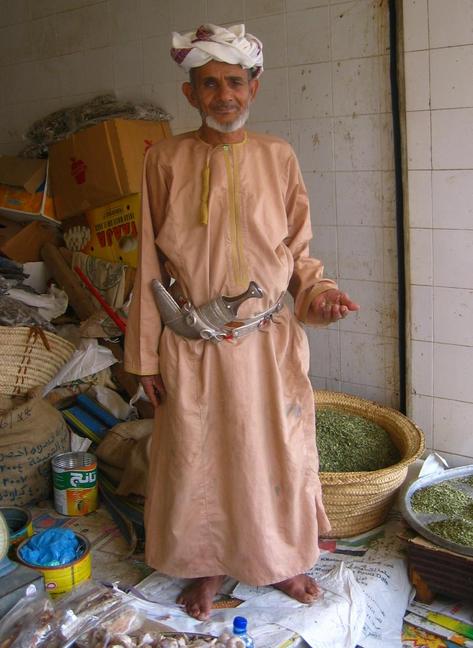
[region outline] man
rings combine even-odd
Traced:
[[[147,562],[165,575],[194,579],[178,598],[192,617],[207,619],[213,599],[226,575],[254,585],[272,585],[302,602],[311,602],[321,593],[317,584],[304,574],[318,559],[318,535],[331,529],[322,504],[316,447],[313,394],[308,375],[309,349],[302,323],[321,325],[337,321],[359,307],[329,279],[324,279],[322,262],[307,256],[311,230],[307,196],[297,161],[290,145],[278,138],[244,131],[250,105],[257,93],[263,64],[261,43],[240,25],[228,29],[206,24],[191,34],[174,34],[172,56],[191,76],[182,86],[188,102],[201,113],[201,129],[159,142],[149,150],[145,164],[140,260],[126,335],[126,369],[141,376],[143,387],[156,409],[156,428],[150,458],[148,494],[145,513]],[[222,296],[233,297],[245,292],[251,280],[258,284],[264,296],[245,300],[238,310],[238,319],[212,340],[175,332],[173,321],[164,326],[156,307],[151,286],[154,278],[167,287],[173,280],[188,303],[200,307]],[[294,297],[294,313],[281,302],[286,289]],[[258,327],[243,335],[244,324],[260,320]]]

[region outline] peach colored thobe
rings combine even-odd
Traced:
[[[311,323],[311,300],[318,294],[336,285],[323,277],[323,265],[307,255],[311,231],[307,196],[295,154],[287,142],[270,136],[248,132],[243,143],[211,147],[195,131],[159,142],[146,154],[139,266],[127,325],[125,369],[139,375],[161,374],[167,391],[167,401],[156,410],[156,425],[151,450],[145,515],[147,563],[164,574],[186,578],[225,574],[250,584],[267,585],[306,571],[318,560],[318,534],[330,528],[322,503],[316,450],[313,392],[308,378],[309,346],[301,321]],[[286,305],[269,325],[235,342],[213,342],[182,338],[162,324],[149,285],[155,277],[166,283],[172,276],[197,307],[220,295],[234,296],[244,291],[252,279],[264,290],[264,298],[245,301],[238,314],[247,317],[268,308],[287,288],[294,298],[294,314]]]

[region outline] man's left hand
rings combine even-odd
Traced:
[[[315,316],[315,324],[329,324],[344,318],[352,311],[358,311],[360,306],[351,300],[347,294],[335,289],[329,289],[315,297],[311,305],[312,312]]]

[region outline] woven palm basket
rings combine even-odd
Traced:
[[[53,333],[48,332],[38,327],[19,327],[0,326],[0,356],[1,360],[0,381],[0,393],[11,396],[24,394],[35,387],[48,384],[58,371],[70,358],[75,349],[73,345],[63,338]]]
[[[361,398],[341,393],[317,390],[314,395],[317,410],[324,408],[336,409],[361,416],[374,422],[386,430],[399,451],[402,459],[397,463],[377,471],[351,472],[320,472],[324,505],[333,529],[328,537],[349,537],[363,533],[383,523],[393,503],[399,489],[406,477],[408,466],[422,454],[425,446],[423,432],[410,420],[398,411]]]

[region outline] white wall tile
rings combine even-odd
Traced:
[[[413,340],[426,341],[433,342],[433,323],[434,319],[433,314],[433,288],[429,286],[410,285],[411,322],[410,335]]]
[[[253,34],[263,43],[264,67],[265,70],[272,68],[282,67],[287,65],[286,27],[284,13],[250,20],[246,22],[246,31]]]
[[[450,468],[460,467],[469,465],[473,462],[471,460],[472,458],[468,456],[459,455],[451,453],[443,452],[441,454],[442,457],[447,463]]]
[[[432,227],[432,175],[431,171],[410,170],[408,173],[408,212],[409,226],[415,228],[428,228]]]
[[[141,36],[145,38],[156,35],[161,34],[168,44],[169,49],[171,46],[171,29],[173,29],[171,15],[171,4],[172,0],[159,0],[159,3],[154,0],[140,0],[140,6]],[[194,25],[188,29],[194,29],[199,25]]]
[[[342,280],[346,278],[352,279],[378,281],[382,279],[383,275],[383,228],[377,227],[340,227],[338,236],[339,248],[339,275]]]
[[[110,24],[108,18],[108,5],[104,3],[84,7],[71,11],[59,13],[54,16],[54,27],[56,35],[57,54],[65,54],[83,50],[87,48],[95,48],[104,47],[110,44],[111,40],[111,35]]]
[[[332,99],[331,72],[329,63],[321,63],[312,65],[294,67],[290,69],[289,77],[290,95],[290,114],[292,119],[303,119],[328,116],[332,114]]]
[[[473,230],[433,230],[433,237],[434,271],[434,285],[439,286],[473,289]]]
[[[434,171],[432,175],[433,226],[437,228],[464,229],[470,229],[473,222],[473,202],[471,198],[471,194],[473,185],[473,170],[458,170],[454,171]]]
[[[462,401],[473,403],[473,382],[472,378],[473,356],[473,348],[469,347],[434,343],[434,394],[436,397]]]
[[[245,6],[244,0],[207,0],[207,4],[208,22],[219,25],[244,23],[245,9],[244,4]],[[251,32],[247,26],[247,30]]]
[[[378,387],[356,383],[346,382],[342,382],[340,385],[340,391],[371,401],[384,406],[395,406],[393,400],[396,398],[391,391],[382,387]]]
[[[446,288],[436,287],[434,290],[434,310],[435,332],[435,341],[441,343],[456,344],[473,347],[473,291],[456,288]]]
[[[287,72],[285,68],[278,68],[266,70],[262,79],[257,96],[251,107],[251,118],[253,122],[262,121],[272,121],[288,119],[289,115],[289,96]]]
[[[328,278],[337,279],[337,228],[332,226],[318,226],[310,243],[310,250],[311,256],[321,260],[324,266],[324,276]]]
[[[431,396],[413,395],[410,402],[410,407],[408,411],[408,416],[421,430],[424,433],[426,449],[433,449],[433,418],[434,400]]]
[[[30,2],[27,0],[3,0],[1,4],[0,19],[0,26],[11,25],[28,20],[31,16]]]
[[[432,111],[432,163],[434,169],[471,169],[473,165],[473,108],[441,110]]]
[[[337,222],[341,225],[379,225],[381,220],[382,202],[382,175],[380,171],[353,171],[351,172],[338,172],[336,179],[337,211]]]
[[[320,328],[306,327],[306,331],[308,338],[311,351],[310,374],[315,377],[322,377],[333,380],[340,380],[340,344],[338,331],[327,328]]]
[[[278,13],[282,13],[285,9],[284,0],[246,0],[246,16],[250,18]]]
[[[156,36],[149,38],[143,39],[143,72],[145,84],[156,84],[160,82],[168,82],[176,80],[178,67],[169,54],[169,43],[164,41],[162,37]]]
[[[306,172],[304,175],[304,180],[309,198],[311,211],[311,219],[314,231],[317,232],[317,228],[321,225],[336,225],[335,191],[335,178],[333,173],[329,172],[324,173]]]
[[[385,105],[384,93],[385,89],[383,84],[372,82],[379,78],[381,62],[379,57],[363,58],[337,61],[332,64],[334,84],[333,93],[333,108],[335,116],[376,113],[381,112]]]
[[[248,123],[249,130],[274,135],[291,143],[291,122],[287,120],[263,121],[253,122],[250,114],[250,119]]]
[[[286,18],[287,22],[288,44],[288,61],[289,65],[300,65],[308,63],[324,62],[330,60],[329,21],[329,17],[328,8],[322,7],[287,14]]]
[[[20,23],[0,29],[0,61],[4,64],[10,64],[19,63],[31,60],[33,50],[32,48],[31,35],[29,27],[29,23]]]
[[[383,278],[385,282],[393,283],[397,282],[398,277],[397,272],[397,242],[396,231],[394,227],[385,227],[383,230]]]
[[[431,396],[434,394],[433,375],[434,351],[433,343],[421,341],[413,340],[411,346],[411,382],[413,393],[419,395]]]
[[[136,41],[142,37],[141,28],[141,21],[140,4],[139,0],[109,0],[109,11],[111,30],[111,43],[121,45],[129,41]]]
[[[428,229],[420,229],[412,228],[410,231],[410,246],[408,258],[408,262],[410,262],[410,276],[411,284],[424,285],[432,285],[433,279],[433,248],[432,231]]]
[[[360,311],[351,314],[345,319],[340,321],[339,325],[341,331],[350,331],[360,333],[367,333],[373,335],[383,336],[385,332],[384,326],[386,319],[389,306],[385,301],[385,293],[384,284],[379,281],[363,281],[348,279],[344,279],[340,281],[340,289],[347,293],[354,301],[360,305]]]
[[[172,0],[171,5],[171,24],[172,30],[182,32],[193,31],[199,26],[207,22],[206,0]]]
[[[393,226],[396,221],[396,208],[395,185],[395,178],[394,171],[390,170],[381,172],[381,184],[382,188],[381,193],[381,225],[386,226]]]
[[[119,45],[115,45],[113,49],[115,81],[115,86],[117,88],[144,84],[143,67],[143,61],[142,40],[137,41],[126,41]]]
[[[378,170],[383,168],[381,148],[382,124],[379,115],[360,115],[353,117],[335,118],[334,125],[335,164],[337,171],[366,170]]]
[[[385,374],[384,341],[377,336],[347,332],[340,332],[341,348],[341,377],[343,382],[354,383],[385,388]]]
[[[404,47],[405,51],[420,50],[428,49],[429,45],[428,20],[428,0],[404,0],[403,7]]]
[[[404,58],[405,87],[406,99],[406,110],[410,111],[417,110],[428,110],[430,107],[430,83],[429,60],[429,51],[416,51],[414,52],[406,52]]]
[[[473,43],[473,4],[472,0],[441,0],[429,0],[429,18],[430,40],[430,47],[434,48],[468,44]]]
[[[473,45],[459,47],[452,47],[436,50],[431,50],[430,54],[431,66],[431,93],[432,109],[469,107],[473,106],[473,84],[465,83],[465,79],[471,78],[473,67]]]
[[[32,21],[33,22],[28,23],[32,50],[32,57],[36,59],[48,58],[56,56],[57,52],[56,41],[56,33],[50,18],[45,18]]]
[[[387,13],[387,4],[378,5],[370,0],[356,0],[356,2],[350,2],[332,7],[330,11],[330,19],[332,35],[332,55],[334,60],[371,56],[384,53],[381,44],[381,34],[385,29]]]
[[[170,81],[172,82],[162,82],[155,86],[150,86],[149,91],[149,99],[152,101],[165,111],[169,113],[174,119],[178,113],[178,97],[181,93],[180,84]],[[173,132],[174,126],[174,121],[171,121],[171,129]]]
[[[286,0],[286,10],[289,12],[306,9],[317,7],[327,6],[330,2],[327,0]]]
[[[431,115],[430,111],[406,112],[407,146],[408,164],[409,170],[414,169],[432,169],[431,134]]]
[[[324,119],[297,120],[292,122],[292,130],[293,144],[299,159],[300,166],[303,171],[320,172],[333,170],[332,120],[329,118]]]

